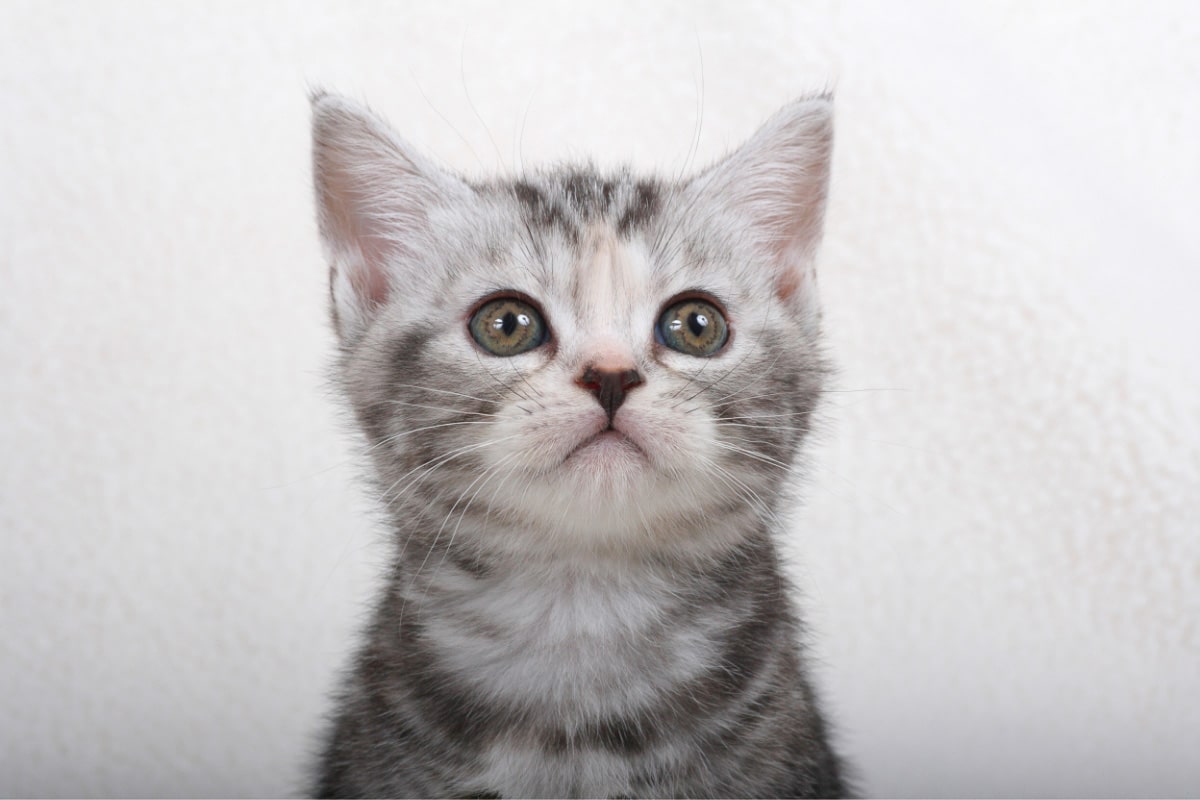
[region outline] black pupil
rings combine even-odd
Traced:
[[[501,329],[505,336],[511,336],[517,327],[517,317],[511,310],[505,313],[502,319]]]
[[[704,332],[707,325],[707,319],[695,311],[688,315],[687,324],[693,335],[698,337]]]

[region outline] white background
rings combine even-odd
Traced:
[[[376,584],[382,537],[356,475],[353,439],[323,377],[333,349],[310,191],[307,86],[322,85],[368,101],[417,145],[470,174],[572,157],[672,171],[716,158],[793,95],[836,87],[838,128],[832,199],[821,269],[831,351],[842,369],[788,542],[812,626],[819,682],[864,792],[888,795],[1139,795],[1200,793],[1200,111],[1200,6],[1193,4],[594,3],[590,4],[3,3],[0,19],[0,795],[281,795],[300,789],[332,687]]]

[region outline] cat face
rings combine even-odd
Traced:
[[[739,152],[687,181],[670,182],[574,169],[472,185],[428,163],[367,112],[333,96],[314,98],[315,170],[323,238],[330,261],[334,319],[342,343],[341,378],[369,441],[384,499],[393,513],[439,526],[437,536],[483,552],[637,551],[720,546],[733,517],[768,516],[808,426],[824,370],[818,354],[818,319],[812,263],[824,199],[829,151],[829,101],[803,101],[781,112]]]

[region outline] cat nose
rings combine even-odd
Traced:
[[[599,403],[608,415],[610,424],[616,412],[623,402],[629,390],[644,382],[636,369],[613,370],[588,366],[576,382],[582,387],[594,393]]]

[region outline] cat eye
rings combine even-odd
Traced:
[[[533,350],[545,342],[548,337],[547,327],[540,313],[528,302],[512,297],[499,297],[486,302],[477,309],[469,321],[469,329],[474,340],[486,351],[496,356],[507,357],[518,355]]]
[[[703,357],[712,356],[722,349],[728,338],[728,327],[722,312],[712,303],[700,298],[688,298],[669,305],[660,317],[656,330],[657,339],[667,347],[692,356]]]

